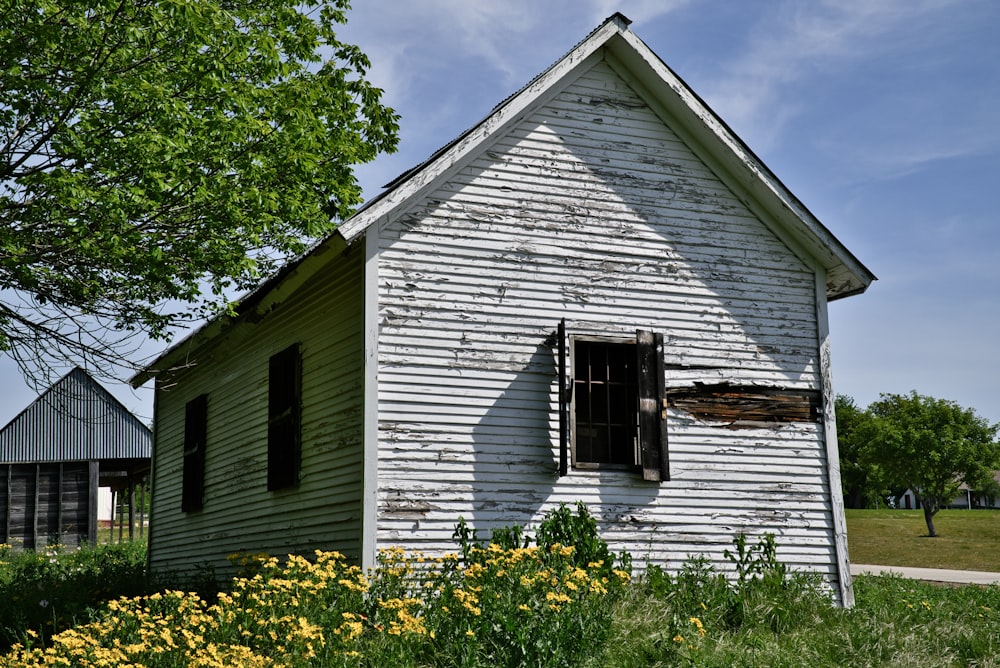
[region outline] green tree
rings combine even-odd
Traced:
[[[853,398],[845,395],[837,395],[835,401],[841,481],[845,506],[849,508],[865,508],[871,506],[883,491],[878,467],[865,457],[865,442],[863,438],[863,426],[868,417],[867,411],[857,406]]]
[[[884,394],[867,409],[871,418],[863,425],[866,459],[879,466],[892,484],[906,487],[913,491],[923,508],[929,536],[937,536],[932,517],[956,497],[963,483],[975,489],[992,480],[994,471],[1000,467],[1000,445],[996,440],[999,425],[990,425],[987,420],[951,401],[924,396],[912,392],[907,395]]]
[[[178,322],[217,310],[232,291],[246,289],[329,230],[361,201],[352,166],[396,148],[397,115],[381,103],[381,91],[364,78],[370,63],[358,47],[338,41],[334,28],[346,21],[347,0],[253,0],[0,0],[0,347],[25,365],[39,358],[122,360],[118,344],[133,331],[163,339]]]

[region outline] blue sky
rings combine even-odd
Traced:
[[[679,74],[731,127],[830,230],[879,277],[866,294],[830,304],[835,389],[866,406],[883,392],[917,392],[956,401],[1000,423],[1000,227],[997,223],[1000,202],[1000,3],[990,0],[712,0],[504,0],[356,0],[341,38],[360,45],[374,63],[369,77],[386,91],[386,102],[402,114],[400,151],[357,170],[367,196],[481,119],[499,102],[547,67],[616,10],[632,19],[632,30]],[[1,361],[0,425],[13,417],[35,397],[8,360]],[[105,383],[123,402],[147,420],[152,415],[150,392]]]

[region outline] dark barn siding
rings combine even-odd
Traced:
[[[2,527],[2,542],[27,549],[34,549],[57,543],[74,546],[89,539],[90,477],[90,464],[86,462],[65,463],[11,464],[0,465],[0,506],[3,510],[6,521]]]
[[[77,367],[47,390],[0,431],[0,540],[18,547],[32,549],[56,543],[75,545],[96,539],[97,482],[102,478],[122,480],[125,485],[133,485],[148,469],[152,446],[151,431],[84,370]]]

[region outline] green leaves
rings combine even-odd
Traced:
[[[363,78],[369,62],[357,47],[337,41],[335,27],[345,19],[346,0],[324,0],[307,6],[285,0],[254,2],[168,0],[108,1],[0,0],[0,261],[0,287],[22,292],[29,301],[40,295],[71,323],[83,315],[117,325],[137,326],[159,337],[184,313],[163,311],[170,300],[193,300],[207,306],[218,303],[218,295],[201,295],[205,284],[217,292],[254,286],[262,275],[334,228],[361,200],[351,167],[396,147],[397,115],[381,104],[381,92]],[[19,336],[0,320],[0,343]],[[32,313],[21,310],[21,320],[32,321]]]

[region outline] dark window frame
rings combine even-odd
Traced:
[[[570,467],[577,470],[614,469],[640,472],[646,481],[669,481],[669,467],[662,334],[637,329],[634,339],[621,336],[595,336],[567,333],[564,320],[557,329],[558,346],[560,450],[559,475],[566,475]],[[592,448],[588,451],[582,432],[590,429],[592,446],[595,429],[605,429],[609,450],[605,456],[595,456]],[[582,378],[584,368],[594,370],[594,352],[604,356],[604,362],[615,362],[620,372],[613,381],[611,370]],[[606,410],[588,410],[583,403],[585,399],[592,405],[595,397],[604,402]],[[612,396],[612,389],[626,394]],[[617,408],[609,409],[613,402]],[[589,354],[589,361],[582,360]]]
[[[268,405],[268,456],[267,487],[269,491],[277,491],[298,485],[300,478],[301,448],[301,356],[300,345],[296,343],[269,358]]]
[[[201,394],[186,403],[185,410],[183,453],[181,510],[186,513],[200,511],[204,506],[205,478],[205,459],[207,440],[207,418],[208,398],[207,394]]]

